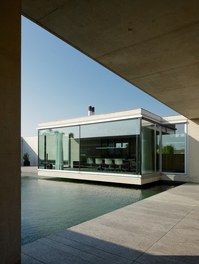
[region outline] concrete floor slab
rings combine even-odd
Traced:
[[[128,229],[122,228],[122,226],[118,227],[119,226],[107,226],[103,224],[95,223],[97,224],[91,224],[91,225],[88,223],[81,227],[77,227],[74,229],[71,228],[73,231],[99,239],[114,243],[123,247],[128,247],[133,248],[137,250],[145,251],[147,249],[162,237],[165,233],[166,232],[161,231],[157,228],[156,232],[151,232],[137,231],[137,228],[132,226],[132,228],[129,227]]]
[[[194,208],[187,217],[187,219],[190,218],[199,220],[199,206],[195,206]]]
[[[93,255],[94,257],[98,257],[102,259],[103,261],[107,261],[109,263],[127,263],[131,264],[131,260],[126,258],[120,257],[117,253],[117,255],[107,252],[103,249],[98,248],[92,245],[88,245],[84,240],[80,242],[78,241],[73,240],[57,234],[58,235],[53,235],[47,238],[50,239],[52,243],[57,242],[65,246],[71,247],[71,248],[79,250],[79,251],[87,253]]]
[[[177,220],[181,219],[181,215],[179,213],[171,212],[164,210],[159,210],[156,208],[155,208],[148,206],[141,206],[136,204],[136,205],[133,210],[129,209],[133,206],[132,205],[119,209],[118,214],[116,210],[115,213],[115,215],[125,216],[127,216],[132,219],[134,219],[136,214],[136,217],[139,217],[139,215],[146,216],[147,218],[147,219],[152,216],[152,217],[156,217],[154,218],[159,219],[160,217],[164,217]]]
[[[144,253],[161,256],[198,256],[198,261],[199,259],[199,245],[194,243],[189,243],[185,242],[185,243],[173,241],[168,241],[167,239],[167,243],[164,239],[164,241],[162,241],[161,240],[156,243],[148,250]]]
[[[71,240],[80,242],[84,244],[98,249],[102,251],[103,252],[111,254],[118,258],[123,257],[121,258],[132,260],[136,259],[137,257],[141,255],[141,252],[138,251],[134,249],[126,247],[123,247],[114,243],[111,243],[107,241],[98,239],[95,237],[88,236],[74,231],[68,230],[67,231],[61,232],[57,235],[61,236],[65,238],[70,238]]]
[[[151,210],[156,210],[160,212],[177,215],[178,217],[182,217],[188,213],[189,213],[191,208],[192,210],[194,206],[190,205],[184,205],[183,202],[181,204],[177,203],[177,204],[175,203],[171,200],[168,201],[170,202],[161,202],[160,199],[162,198],[155,200],[146,199],[145,201],[142,201],[137,205],[138,207],[147,208]]]
[[[144,255],[135,262],[132,264],[198,264],[198,257],[192,256],[166,256],[150,255],[146,253]]]
[[[194,243],[199,244],[199,236],[197,230],[193,230],[190,226],[190,228],[183,229],[185,228],[181,228],[175,227],[177,228],[174,228],[164,236],[161,240],[162,243],[170,243],[171,240],[173,244],[174,243]]]
[[[132,242],[136,248],[136,249],[142,245],[148,247],[152,243],[157,240],[161,237],[173,227],[171,219],[164,219],[164,220],[155,218],[151,219],[147,219],[147,225],[146,222],[146,217],[139,216],[138,218],[136,214],[134,219],[130,218],[126,219],[122,217],[121,218],[117,217],[113,219],[100,219],[102,221],[91,224],[89,222],[89,235],[92,236],[92,232],[96,232],[96,229],[103,230],[106,232],[107,240],[110,235],[113,239],[113,233],[115,236],[114,241],[117,242],[119,233],[120,234],[118,243],[122,243],[121,241],[121,237],[125,237],[124,245],[128,245],[127,239],[130,235],[130,242],[132,246]],[[143,236],[144,238],[144,243],[141,243]],[[134,241],[131,240],[133,236]],[[97,238],[101,238],[100,236]],[[99,231],[98,234],[99,236]]]
[[[185,229],[192,229],[196,231],[197,230],[199,230],[199,223],[198,219],[192,218],[191,218],[188,214],[187,217],[182,220],[178,225],[178,228]]]
[[[38,176],[38,167],[34,166],[22,166],[21,169],[21,176]]]
[[[161,198],[160,201],[162,203],[170,203],[171,200],[172,202],[172,204],[177,204],[182,205],[182,200],[184,205],[190,206],[189,205],[193,206],[197,205],[197,201],[196,201],[194,196],[193,196],[193,194],[189,194],[189,196],[189,197],[186,197],[184,199],[183,194],[182,194],[170,192],[165,192],[161,193],[159,198]],[[156,197],[154,196],[153,195],[151,201],[157,201]],[[194,197],[191,197],[190,196],[192,196]]]
[[[50,245],[48,245],[42,242],[42,240],[37,240],[37,241],[24,246],[23,249],[23,254],[28,255],[28,256],[40,261],[43,263],[58,264],[67,264],[65,263],[73,264],[75,263],[80,264],[84,264],[88,263],[87,261],[83,259],[79,256],[75,256],[71,254],[68,252],[66,253],[59,249]],[[21,263],[30,263],[25,261]]]
[[[90,252],[88,252],[85,250],[79,249],[70,245],[66,245],[65,243],[58,241],[52,240],[48,238],[45,238],[40,240],[40,242],[54,249],[56,249],[60,250],[68,255],[71,255],[78,258],[79,259],[88,262],[86,263],[101,264],[105,264],[110,263],[110,260],[105,258],[105,257],[93,254],[93,250],[90,250]],[[118,261],[115,263],[124,263],[123,261]],[[131,262],[127,262],[125,263],[130,263]]]
[[[21,261],[22,263],[35,264],[41,264],[43,263],[39,261],[34,259],[33,257],[29,257],[28,255],[22,254],[21,255]]]

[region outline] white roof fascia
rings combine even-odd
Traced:
[[[185,123],[189,120],[187,118],[181,115],[175,115],[177,116],[172,116],[162,117],[162,121],[161,124],[172,124],[176,123],[174,124],[181,123]]]
[[[79,125],[97,123],[107,122],[109,121],[122,120],[134,118],[138,118],[142,117],[141,110],[142,109],[137,109],[133,110],[129,110],[125,111],[117,112],[106,114],[94,115],[77,118],[71,119],[62,120],[45,123],[38,124],[38,130],[41,129],[55,128],[59,127],[63,127]]]
[[[129,110],[116,112],[105,114],[98,114],[76,118],[61,120],[54,121],[43,123],[38,124],[37,130],[44,129],[57,128],[81,125],[96,123],[108,122],[111,121],[131,119],[136,118],[140,118],[142,117],[149,120],[149,121],[153,121],[160,124],[184,123],[188,121],[187,120],[184,116],[180,115],[175,116],[161,117],[148,111],[144,109],[140,108],[140,109]]]

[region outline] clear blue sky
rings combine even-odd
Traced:
[[[22,76],[21,80],[22,88],[22,113],[21,132],[22,136],[33,136],[37,134],[36,128],[38,123],[77,117],[87,115],[87,109],[89,105],[95,106],[96,114],[106,113],[138,108],[143,108],[160,115],[175,115],[175,112],[140,90],[131,84],[124,80],[78,51],[51,34],[25,18],[22,18]]]

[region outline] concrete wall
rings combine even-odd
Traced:
[[[199,119],[193,121],[189,120],[188,133],[189,134],[188,141],[188,170],[190,181],[195,182],[199,182]]]
[[[23,167],[23,157],[24,153],[28,153],[29,155],[30,162],[30,166],[37,166],[38,164],[38,137],[36,136],[32,136],[34,137],[25,137],[21,138],[21,164]]]
[[[21,181],[20,174],[20,82],[21,40],[21,0],[8,0],[6,1],[1,1],[0,10],[0,92],[0,97],[1,101],[0,106],[0,264],[16,264],[20,263],[20,179]]]

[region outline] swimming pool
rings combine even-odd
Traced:
[[[78,224],[130,204],[170,188],[172,186],[159,184],[155,186],[142,189],[130,187],[110,186],[80,182],[60,181],[42,179],[37,177],[22,177],[22,213],[21,218],[22,225],[21,227],[22,245],[51,234]]]

